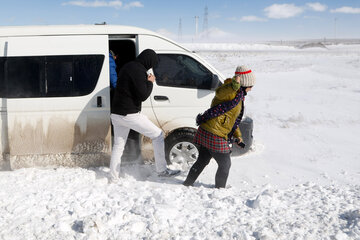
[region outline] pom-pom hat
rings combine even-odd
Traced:
[[[240,76],[240,86],[245,87],[250,87],[254,86],[255,82],[255,77],[251,69],[246,66],[242,65],[237,67],[235,72],[235,76]]]

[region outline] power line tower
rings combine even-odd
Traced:
[[[178,39],[181,40],[182,38],[182,21],[180,17],[179,21],[178,34]]]
[[[204,36],[207,40],[208,36],[208,8],[206,5],[204,13],[204,17],[203,28]]]

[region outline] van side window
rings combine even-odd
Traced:
[[[40,57],[24,58],[15,58],[9,57],[5,62],[5,88],[7,91],[6,95],[10,95],[13,97],[37,97],[40,88],[41,76],[41,72],[43,68],[43,62]]]
[[[46,62],[46,84],[45,82],[46,89],[45,91],[47,96],[65,95],[66,96],[68,92],[74,92],[73,69],[73,62],[72,57],[60,56],[58,57],[47,57]]]
[[[220,82],[207,68],[200,63],[194,59],[186,55],[176,54],[158,54],[159,60],[158,67],[154,68],[154,72],[156,77],[156,83],[161,86],[178,87],[186,88],[205,89],[214,89],[215,85],[217,86]]]
[[[89,94],[94,90],[100,74],[104,60],[104,55],[76,55],[72,56],[43,56],[21,57],[0,57],[0,98],[18,98],[41,97],[60,97],[81,96]]]

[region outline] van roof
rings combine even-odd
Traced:
[[[132,26],[120,25],[106,25],[101,24],[97,25],[50,25],[28,26],[0,26],[0,37],[7,37],[40,36],[45,36],[68,35],[101,35],[105,34],[112,35],[135,35],[139,34],[156,36],[174,44],[182,49],[186,51],[191,52],[190,50],[174,41],[152,31],[142,28]]]
[[[40,36],[63,35],[74,35],[85,34],[83,35],[92,34],[144,34],[155,35],[160,36],[157,33],[141,28],[131,26],[115,25],[46,25],[42,26],[0,26],[0,37],[5,37],[28,36]]]

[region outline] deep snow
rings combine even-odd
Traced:
[[[93,169],[70,168],[24,169],[0,172],[0,239],[330,239],[360,239],[360,159],[359,155],[360,115],[360,45],[331,45],[326,48],[310,48],[300,49],[290,46],[273,46],[256,44],[187,44],[188,48],[195,50],[227,76],[231,76],[237,65],[245,64],[252,68],[257,77],[257,83],[246,99],[247,114],[254,119],[254,145],[252,151],[243,156],[232,158],[232,165],[227,188],[220,190],[213,188],[216,165],[213,161],[205,170],[194,187],[181,186],[187,172],[175,178],[157,178],[152,164],[127,166],[120,184],[108,184],[106,176],[109,169],[105,167]]]

